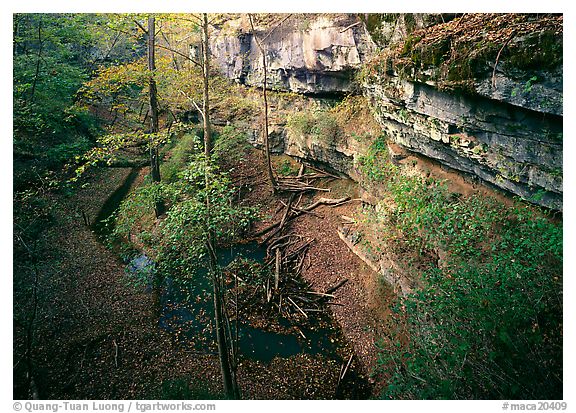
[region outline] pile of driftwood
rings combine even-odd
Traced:
[[[323,172],[309,173],[305,174],[303,165],[297,176],[278,178],[278,189],[289,194],[287,201],[281,201],[276,213],[282,212],[280,219],[259,231],[254,235],[261,238],[261,242],[267,246],[267,257],[266,264],[271,270],[272,275],[264,287],[267,303],[276,309],[280,315],[289,318],[298,319],[302,321],[309,318],[310,313],[325,311],[325,303],[339,305],[332,301],[335,297],[332,293],[347,281],[344,281],[338,285],[324,292],[313,291],[302,279],[301,274],[304,269],[310,265],[309,248],[315,239],[289,233],[288,228],[291,221],[304,214],[309,214],[320,216],[314,210],[321,205],[338,206],[351,201],[349,197],[335,199],[331,198],[321,197],[311,202],[307,205],[301,205],[304,193],[310,191],[330,192],[330,190],[316,186],[316,181],[322,178],[334,179],[339,177]]]

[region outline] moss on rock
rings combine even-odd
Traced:
[[[537,71],[552,70],[562,64],[562,52],[563,16],[550,14],[539,15],[523,14],[493,14],[466,14],[449,22],[414,31],[400,44],[394,49],[385,51],[369,65],[365,73],[383,75],[391,70],[387,67],[391,64],[393,69],[399,76],[421,81],[435,80],[439,89],[448,88],[456,89],[462,87],[465,91],[477,79],[490,76],[497,62],[499,69],[512,73],[514,77],[530,79]]]

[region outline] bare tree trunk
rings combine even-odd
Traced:
[[[214,232],[208,228],[206,244],[209,252],[209,268],[212,275],[213,289],[214,310],[216,330],[216,335],[224,389],[226,396],[230,399],[239,399],[239,392],[235,372],[231,366],[236,365],[235,361],[231,359],[230,349],[226,332],[227,327],[224,318],[223,298],[224,290],[224,285],[215,250],[215,239]],[[202,43],[203,95],[203,110],[204,144],[206,168],[205,175],[205,184],[207,188],[210,184],[209,169],[211,160],[212,142],[209,109],[209,78],[210,74],[209,55],[208,32],[208,16],[204,12],[201,24],[203,34]],[[211,207],[210,200],[207,195],[206,201],[207,217],[207,225],[210,221]]]
[[[219,356],[223,381],[224,392],[229,399],[234,399],[238,398],[238,393],[237,386],[233,377],[231,366],[229,349],[223,314],[223,288],[224,288],[219,269],[213,243],[212,234],[208,234],[207,246],[209,251],[210,271],[212,275],[214,308],[215,316],[216,337],[218,346]]]
[[[277,183],[272,169],[268,135],[268,113],[267,90],[267,62],[265,49],[263,45],[256,35],[254,26],[251,14],[248,15],[254,38],[262,55],[263,63],[263,92],[264,114],[263,135],[263,139],[269,180],[274,192],[276,192],[277,187]]]
[[[263,136],[265,151],[267,167],[270,182],[274,192],[275,192],[277,187],[277,183],[274,175],[271,163],[270,149],[269,145],[268,116],[267,87],[267,65],[266,54],[264,49],[262,49],[264,78],[263,81],[263,90],[264,112],[264,136]]]
[[[38,24],[38,40],[39,44],[35,72],[33,83],[31,88],[30,97],[30,102],[33,102],[35,95],[37,85],[40,73],[40,67],[41,63],[43,46],[42,31],[42,18],[40,17]]]
[[[151,15],[148,19],[148,69],[150,73],[149,78],[149,100],[150,122],[150,131],[151,136],[149,153],[150,157],[151,176],[153,182],[159,183],[161,180],[159,162],[158,144],[153,143],[154,136],[159,130],[159,124],[157,92],[156,83],[154,78],[155,64],[155,18]],[[155,213],[157,218],[165,213],[165,206],[163,200],[155,200]]]
[[[209,115],[209,92],[208,88],[209,84],[209,72],[210,68],[209,59],[208,26],[208,18],[207,13],[203,13],[202,28],[203,33],[202,46],[203,60],[202,64],[203,72],[203,109],[204,143],[205,155],[207,160],[209,159],[212,151],[212,144],[211,129]]]

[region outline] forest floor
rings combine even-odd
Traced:
[[[50,195],[54,220],[51,229],[44,233],[45,254],[39,258],[38,307],[33,326],[32,371],[39,398],[47,399],[103,399],[222,398],[222,389],[218,358],[214,353],[192,351],[184,347],[169,333],[158,327],[158,312],[153,296],[129,285],[125,275],[125,265],[115,253],[101,243],[90,227],[85,225],[80,210],[92,221],[110,195],[124,184],[131,170],[127,168],[99,168],[88,176],[88,185],[75,191],[72,196]],[[322,291],[344,279],[349,279],[336,293],[338,305],[332,306],[333,314],[355,354],[351,366],[366,377],[375,363],[376,315],[382,307],[377,302],[390,293],[375,286],[373,274],[339,239],[336,230],[342,215],[356,207],[351,203],[337,208],[320,207],[317,212],[325,218],[305,214],[292,223],[291,230],[315,239],[309,252],[312,262],[302,274],[314,289]],[[300,354],[287,358],[276,358],[268,364],[252,360],[243,360],[238,369],[239,385],[245,399],[332,399],[343,395],[336,390],[342,366],[321,356]],[[249,178],[242,202],[259,206],[264,216],[271,220],[278,203],[264,179],[256,180],[254,176],[263,177],[264,165],[260,151],[250,151],[250,155],[237,167],[237,173]],[[31,397],[26,377],[25,322],[14,322],[15,340],[14,398],[25,399]],[[22,282],[15,282],[15,295],[26,295],[26,291],[16,291],[31,274],[24,268],[20,268],[15,260],[15,278],[20,277]],[[361,386],[347,396],[365,398],[375,393]],[[334,196],[352,189],[332,183]],[[148,171],[143,167],[133,185],[138,185]]]
[[[322,292],[347,280],[338,290],[334,292],[336,305],[330,305],[332,314],[355,353],[353,361],[372,385],[372,395],[378,395],[384,384],[383,379],[376,374],[377,350],[375,345],[386,326],[385,321],[395,294],[391,287],[379,279],[378,275],[357,256],[348,247],[339,237],[338,228],[346,224],[347,220],[341,217],[353,217],[358,215],[359,199],[358,185],[349,179],[334,179],[330,178],[316,185],[330,189],[330,192],[310,193],[304,196],[301,205],[312,204],[318,197],[339,198],[348,197],[354,201],[336,207],[322,205],[315,209],[313,214],[304,214],[287,224],[285,232],[299,235],[309,239],[314,239],[308,252],[310,259],[309,265],[304,266],[302,275],[314,291]],[[260,207],[262,220],[256,223],[252,233],[256,233],[270,224],[281,220],[283,212],[279,207],[281,199],[286,203],[289,197],[288,193],[273,195],[267,179],[262,179],[243,196],[245,204]],[[241,164],[236,173],[239,176],[264,176],[265,164],[261,153],[253,151],[247,160]]]

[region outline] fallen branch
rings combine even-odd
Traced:
[[[304,208],[300,208],[289,218],[285,221],[289,221],[299,216],[304,213],[312,210],[321,205],[329,205],[334,207],[339,206],[345,203],[359,200],[361,199],[351,199],[348,197],[337,199],[324,198],[322,197],[312,204]],[[281,221],[272,224],[262,229],[255,234],[254,233],[254,237],[259,237],[279,226],[283,222]],[[276,234],[276,232],[272,235],[267,237],[263,242],[266,242]]]
[[[299,212],[315,216],[322,219],[325,218],[321,215],[312,211],[308,211],[303,209],[296,206],[292,206],[291,208],[293,212]],[[287,204],[283,203],[285,202],[280,201],[283,206],[287,207]]]
[[[282,248],[284,248],[294,243],[298,241],[289,241],[282,243],[280,243],[281,241],[292,238],[292,237],[296,237],[301,239],[302,237],[296,234],[286,234],[288,235],[281,236],[276,238],[271,242],[267,248],[267,255],[269,256],[271,251],[275,249]]]
[[[305,293],[326,297],[335,298],[335,296],[331,294],[324,293],[313,291],[308,291]]]
[[[299,169],[297,176],[297,178],[301,178],[302,177],[304,173],[305,167],[303,163],[301,163]]]
[[[289,199],[287,207],[285,212],[279,224],[279,226],[272,234],[268,235],[264,241],[263,240],[264,243],[271,239],[272,237],[281,232],[286,222],[287,217],[291,210],[291,206],[294,198],[294,194],[292,194]]]
[[[310,211],[321,205],[325,205],[336,206],[343,204],[342,203],[350,201],[350,197],[346,197],[338,199],[332,199],[320,197],[317,201],[310,205],[306,207],[302,208],[302,210],[306,211]]]
[[[307,338],[301,330],[301,329],[296,326],[295,327],[295,328],[300,335],[305,339],[307,339]]]
[[[278,289],[280,273],[281,265],[281,253],[279,248],[278,248],[274,251],[276,251],[276,255],[275,278],[275,283],[274,287],[276,291]]]
[[[315,239],[310,239],[295,250],[289,253],[285,256],[285,261],[288,262],[300,254],[304,253],[305,251],[314,240]]]
[[[283,183],[283,185],[282,186],[278,185],[278,190],[283,191],[290,192],[315,191],[330,192],[330,189],[326,188],[315,187],[306,185],[298,185]]]
[[[308,179],[322,178],[333,177],[333,176],[328,175],[321,173],[306,173],[308,174],[304,174],[295,176],[290,176],[290,175],[279,178],[279,181],[290,180],[299,180],[303,178]]]
[[[298,310],[303,314],[305,318],[308,318],[308,316],[293,300],[289,297],[287,297],[287,301],[288,299],[292,305],[293,304],[297,310]]]
[[[345,369],[344,370],[340,378],[340,381],[343,380],[348,370],[353,358],[354,353],[352,352],[350,356],[347,364]]]
[[[344,285],[347,281],[348,283],[348,279],[345,279],[341,281],[333,287],[332,287],[327,290],[326,290],[324,294],[330,294],[334,292]]]
[[[357,21],[359,22],[356,22],[346,27],[339,32],[342,33],[343,33],[351,28],[356,26],[360,24],[361,22],[362,21]]]
[[[325,171],[309,165],[306,166],[306,167],[320,173],[336,179],[341,179],[341,177],[327,172]]]
[[[300,275],[302,270],[303,266],[306,256],[307,255],[302,255],[296,267],[295,273],[296,275]]]
[[[118,346],[115,339],[114,341],[113,339],[113,343],[115,348],[114,359],[115,363],[115,367],[118,368],[118,354],[119,350]]]
[[[356,223],[356,220],[350,217],[343,215],[340,216],[340,218],[345,222],[343,223],[354,224]]]

